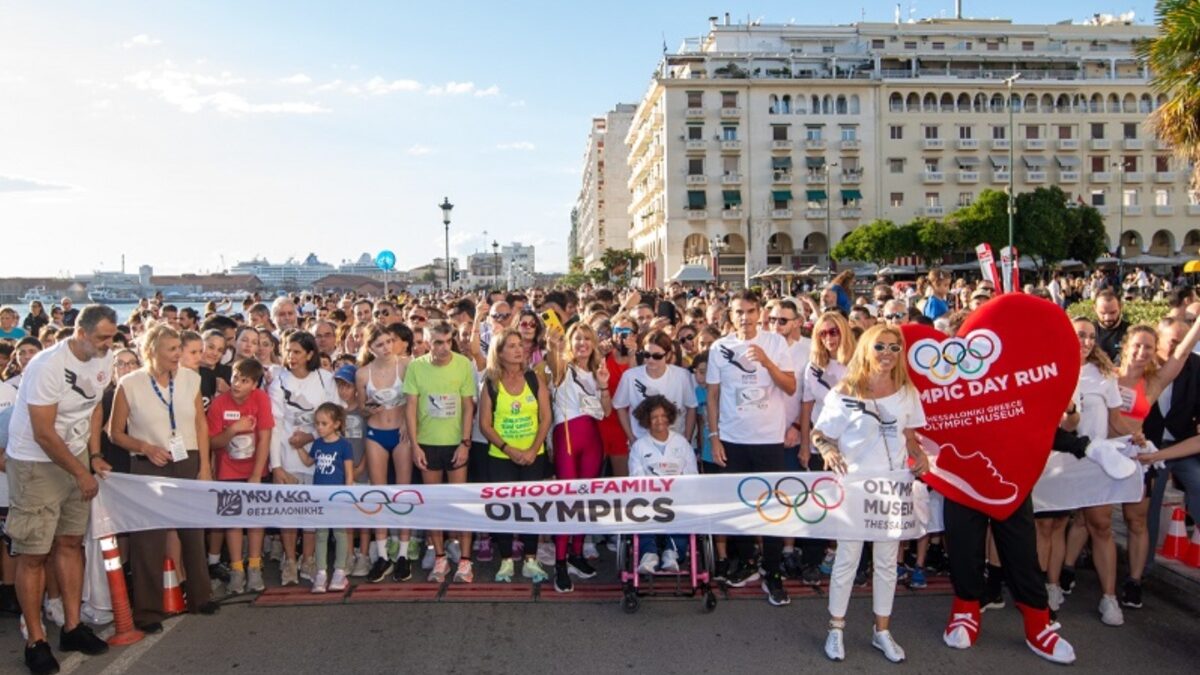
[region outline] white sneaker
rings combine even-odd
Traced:
[[[1115,595],[1104,595],[1099,604],[1099,609],[1102,623],[1109,626],[1120,626],[1124,624],[1123,612]]]
[[[269,548],[268,546],[269,553],[268,557],[272,560],[277,561],[282,561],[284,556],[284,550],[280,539],[277,535],[270,538]]]
[[[251,592],[261,592],[265,590],[262,568],[248,568],[246,589]]]
[[[589,538],[584,541],[583,552],[584,558],[590,561],[597,560],[600,556],[597,548],[594,542]]]
[[[555,545],[551,542],[544,542],[538,545],[536,556],[537,561],[544,566],[550,567],[554,565],[556,561]]]
[[[427,570],[431,570],[435,564],[436,554],[434,547],[431,545],[427,545],[424,556],[422,559],[421,564],[422,569]]]
[[[1048,608],[1052,611],[1059,611],[1064,601],[1064,594],[1062,588],[1057,584],[1046,584],[1046,588],[1048,597]]]
[[[315,572],[311,592],[315,594],[325,593],[327,591],[328,581],[328,576],[326,570],[320,570]]]
[[[679,553],[673,549],[666,549],[662,555],[662,562],[661,567],[662,571],[677,573],[680,571],[679,560]]]
[[[461,558],[461,543],[457,540],[451,540],[446,542],[445,549],[446,554],[452,564],[456,564]]]
[[[845,657],[844,640],[843,629],[837,628],[830,628],[828,633],[824,648],[825,654],[830,660],[837,661],[843,661]]]
[[[304,580],[312,581],[316,573],[317,573],[315,557],[307,557],[301,561],[299,569],[299,577]]]
[[[368,575],[370,568],[370,562],[366,556],[356,552],[351,568],[350,577],[364,577]]]
[[[618,551],[619,547],[619,540],[617,535],[608,535],[606,539],[606,545],[609,550],[614,553]]]
[[[642,556],[638,567],[638,571],[645,574],[653,574],[657,569],[660,560],[658,555],[654,553],[647,553]]]
[[[888,630],[881,631],[875,630],[873,634],[872,645],[883,652],[886,658],[893,663],[899,663],[904,661],[906,657],[904,650],[898,645]]]
[[[112,623],[114,618],[112,612],[108,610],[95,608],[85,601],[81,607],[81,617],[85,622],[96,625],[103,625]]]
[[[43,607],[45,618],[50,620],[53,623],[61,627],[65,624],[65,616],[62,598],[51,598],[47,597],[44,602]]]
[[[329,590],[334,591],[344,591],[348,585],[348,580],[346,572],[342,569],[339,568],[334,570],[329,586]]]

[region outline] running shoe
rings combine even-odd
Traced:
[[[492,544],[490,537],[483,537],[477,540],[478,546],[475,559],[481,562],[489,562],[493,560],[494,556]]]
[[[865,587],[869,585],[870,581],[870,568],[868,566],[857,569],[855,575],[853,585],[856,587]]]
[[[461,543],[457,540],[451,540],[447,542],[446,541],[445,550],[446,555],[451,562],[456,564],[462,558],[461,551]]]
[[[729,571],[729,563],[728,559],[718,559],[714,566],[714,573],[713,577],[715,581],[726,581]]]
[[[284,550],[280,538],[277,536],[272,536],[268,547],[269,553],[269,558],[274,561],[282,561],[284,557]]]
[[[286,555],[281,565],[281,585],[285,586],[299,584],[299,579],[298,566],[296,560]]]
[[[414,539],[409,542],[406,553],[401,557],[406,557],[411,562],[416,562],[422,556],[422,549],[420,539]],[[397,541],[397,550],[400,544]],[[392,555],[393,559],[397,557],[396,555]]]
[[[1074,567],[1064,566],[1060,573],[1060,584],[1059,584],[1064,595],[1070,595],[1075,587],[1076,581],[1076,573]]]
[[[208,571],[210,579],[217,580],[228,584],[231,578],[231,567],[223,562],[219,562],[217,563],[208,565]]]
[[[450,571],[450,562],[447,555],[437,556],[432,569],[428,575],[427,580],[432,583],[436,583],[440,584],[444,582]]]
[[[617,535],[607,535],[606,540],[606,545],[610,552],[616,553],[618,551],[620,544],[619,539]]]
[[[638,572],[644,574],[650,575],[657,571],[660,561],[658,554],[654,553],[644,553],[641,557],[638,567]]]
[[[875,630],[873,634],[872,645],[876,648],[882,651],[886,658],[893,663],[899,663],[904,661],[906,657],[904,650],[896,642],[891,634],[888,630],[879,631]]]
[[[994,596],[990,594],[980,601],[980,611],[983,612],[992,609],[1001,609],[1005,608],[1006,604],[1002,591],[997,590]]]
[[[661,570],[665,572],[677,573],[680,572],[679,555],[677,551],[673,549],[667,549],[662,553]]]
[[[556,562],[556,556],[555,547],[552,542],[543,542],[538,545],[537,549],[536,558],[539,563],[545,566],[553,566]]]
[[[568,572],[582,579],[589,579],[595,577],[597,572],[588,561],[586,556],[570,556],[566,559]]]
[[[801,556],[798,551],[794,550],[783,555],[782,568],[783,573],[787,578],[798,579],[803,576],[803,566]]]
[[[262,569],[251,567],[248,571],[246,588],[251,592],[261,592],[265,590],[265,586]]]
[[[822,561],[819,565],[819,570],[822,575],[827,576],[831,576],[836,553],[833,549],[826,549],[825,555]]]
[[[316,562],[314,557],[306,557],[301,562],[299,570],[300,579],[312,581],[316,573]]]
[[[843,661],[845,657],[844,638],[843,629],[839,628],[831,628],[828,633],[824,648],[825,654],[830,660],[837,661]]]
[[[1053,612],[1059,612],[1064,601],[1064,595],[1060,586],[1056,584],[1046,584],[1046,589],[1048,598],[1047,600],[1049,609]]]
[[[402,582],[407,581],[412,578],[412,565],[409,559],[403,556],[393,561],[392,574],[392,580],[396,582]]]
[[[109,646],[103,639],[99,638],[87,624],[80,622],[72,631],[63,631],[60,635],[59,650],[65,652],[72,652],[77,651],[90,656],[106,653]]]
[[[328,581],[328,576],[327,571],[323,569],[315,572],[311,592],[315,594],[327,593]]]
[[[474,580],[473,565],[472,561],[468,559],[460,559],[457,564],[457,568],[454,577],[454,582],[469,583],[473,583]]]
[[[761,576],[757,560],[745,561],[734,571],[728,573],[726,577],[727,584],[732,587],[740,588],[760,580]]]
[[[1120,626],[1124,624],[1123,612],[1115,595],[1104,595],[1099,604],[1099,609],[1102,623],[1109,626]]]
[[[1139,609],[1143,607],[1142,592],[1142,587],[1140,582],[1129,578],[1124,583],[1121,591],[1120,604],[1125,607]]]
[[[822,581],[822,577],[818,566],[809,565],[802,570],[801,577],[802,584],[815,587],[820,585]]]
[[[909,577],[910,573],[910,569],[902,563],[897,563],[897,583],[905,583]]]
[[[427,545],[424,555],[421,560],[421,569],[428,570],[432,569],[436,558],[436,551],[432,545]]]
[[[554,587],[556,592],[561,593],[569,593],[574,590],[573,585],[568,568],[568,563],[565,561],[558,561],[555,565]]]
[[[925,570],[918,566],[913,568],[910,574],[908,583],[909,589],[922,589],[927,588],[927,582]]]
[[[394,537],[389,537],[387,540],[386,551],[388,559],[395,560],[400,554],[400,543],[398,539]]]
[[[25,645],[24,656],[25,665],[32,675],[49,675],[59,672],[60,664],[54,656],[50,646],[45,640],[40,640],[32,645]]]
[[[230,578],[226,586],[228,594],[233,595],[237,595],[243,593],[246,587],[246,574],[244,570],[236,569],[231,569]]]
[[[513,580],[515,564],[511,558],[504,558],[495,576],[495,582],[509,583]]]
[[[370,562],[367,556],[356,551],[351,569],[350,576],[355,578],[366,577],[370,572],[371,567]]]
[[[777,573],[773,573],[766,576],[763,580],[761,586],[767,597],[769,603],[774,606],[782,606],[789,605],[791,601],[789,596],[783,584],[783,580],[781,575]]]
[[[44,602],[43,607],[45,618],[49,620],[53,623],[61,627],[65,624],[65,616],[63,602],[62,598],[51,598],[47,597]]]
[[[348,586],[348,578],[345,570],[338,568],[335,569],[328,587],[330,591],[344,591]]]
[[[545,581],[550,578],[548,574],[536,558],[527,558],[524,562],[522,569],[522,576],[529,579],[534,583],[540,583]]]
[[[584,540],[585,542],[583,548],[583,557],[590,561],[598,560],[600,556],[597,548],[590,536]]]
[[[370,569],[366,580],[371,583],[378,583],[382,581],[393,571],[394,567],[393,562],[385,558],[377,558]]]

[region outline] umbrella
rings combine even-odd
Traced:
[[[1183,269],[1184,273],[1200,273],[1200,260],[1193,260],[1186,262]]]
[[[1164,257],[1146,254],[1139,255],[1124,259],[1124,264],[1147,266],[1170,265],[1174,264],[1173,259]]]
[[[912,275],[916,274],[916,266],[894,265],[889,265],[879,270],[878,274],[887,276],[906,275]]]
[[[706,283],[714,280],[712,273],[706,266],[698,265],[682,265],[678,271],[671,278],[672,281],[677,281],[683,283]]]

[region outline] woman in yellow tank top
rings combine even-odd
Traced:
[[[542,377],[529,371],[525,365],[525,351],[519,331],[507,329],[491,341],[480,399],[480,429],[490,444],[488,456],[490,479],[497,482],[539,481],[545,479],[545,440],[551,425],[551,409],[547,385]],[[548,579],[547,573],[536,560],[537,536],[533,534],[520,535],[525,554],[521,574],[535,583]],[[513,534],[503,532],[496,535],[498,549],[508,553],[495,577],[497,582],[511,582],[518,555],[513,551]]]

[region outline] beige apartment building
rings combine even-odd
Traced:
[[[637,109],[628,133],[630,243],[647,255],[643,282],[659,286],[686,262],[718,267],[722,281],[738,281],[767,267],[795,268],[826,262],[828,248],[859,225],[883,217],[902,224],[917,216],[942,217],[987,189],[1006,189],[1011,176],[1018,193],[1057,184],[1075,201],[1095,205],[1104,215],[1111,242],[1121,228],[1124,255],[1177,256],[1200,245],[1200,205],[1188,185],[1189,170],[1143,126],[1149,113],[1162,102],[1149,90],[1146,70],[1133,51],[1135,41],[1153,36],[1154,27],[1124,23],[1023,25],[1004,20],[937,19],[908,23],[862,23],[845,26],[733,24],[712,19],[706,36],[686,40],[676,53],[665,54]]]
[[[586,145],[581,189],[576,206],[577,217],[576,248],[573,254],[584,258],[584,270],[599,266],[601,256],[606,248],[625,249],[629,247],[630,204],[628,150],[624,142],[637,107],[633,104],[619,104],[603,116],[594,117]]]

